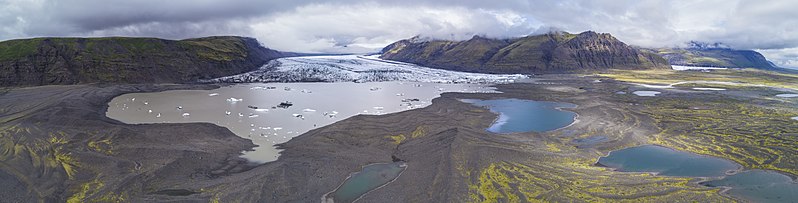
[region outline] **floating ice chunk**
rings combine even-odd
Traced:
[[[227,99],[227,101],[231,103],[235,103],[238,102],[243,101],[243,99],[239,99],[231,97],[232,98]]]
[[[397,93],[396,96],[403,96],[406,94],[402,93]]]
[[[251,123],[250,126],[253,127],[255,126],[254,123]]]
[[[340,112],[335,111],[333,111],[328,115],[336,115]]]
[[[242,113],[238,113],[239,118],[240,117],[243,117],[245,115]]]
[[[142,103],[145,105],[148,105],[150,103],[146,101]]]
[[[317,110],[307,108],[302,110],[304,111],[302,112],[314,112]]]
[[[156,118],[160,118],[161,117],[161,113],[158,113],[156,116]]]
[[[286,91],[290,91],[293,89],[289,87],[285,87],[284,90]]]
[[[214,96],[218,96],[220,94],[218,93],[212,93],[208,95],[212,97]]]
[[[181,106],[177,106],[176,109],[181,110],[184,108]]]
[[[312,93],[312,91],[306,89],[302,89],[301,92],[304,93]]]
[[[188,113],[183,113],[182,115],[183,117],[187,117],[191,115]]]
[[[377,107],[373,107],[373,109],[378,110],[383,110],[384,108],[385,107],[378,106]]]
[[[225,115],[231,115],[232,112],[228,111],[225,111]]]
[[[260,116],[256,114],[252,114],[252,113],[247,116],[250,118],[255,118]]]
[[[383,88],[377,87],[373,87],[369,89],[371,90],[369,91],[376,91],[381,89]]]
[[[274,127],[273,130],[278,131],[278,130],[282,130],[284,128],[280,127]]]
[[[132,98],[131,101],[135,101],[136,99],[137,98]]]
[[[150,110],[148,110],[148,113],[152,113],[153,112],[150,108]]]
[[[254,109],[254,111],[259,112],[267,112],[270,110],[268,109]]]

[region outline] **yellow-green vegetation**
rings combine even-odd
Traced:
[[[15,137],[11,135],[27,134],[31,134],[31,128],[23,127],[16,125],[0,126],[0,149],[0,161],[7,161],[24,159],[28,158],[35,168],[48,168],[63,169],[66,176],[70,179],[74,179],[79,163],[77,159],[68,151],[64,148],[68,143],[67,138],[67,134],[63,132],[50,133],[47,139],[28,139],[24,137]]]
[[[97,196],[105,185],[103,182],[98,179],[95,179],[88,182],[81,184],[77,191],[73,192],[73,195],[68,198],[66,202],[69,203],[95,202],[116,202],[114,203],[122,202],[126,202],[128,196],[126,193],[118,194],[108,193],[101,196]]]
[[[6,60],[13,59],[26,56],[35,53],[38,47],[42,40],[42,38],[35,38],[37,39],[23,40],[11,40],[0,43],[0,60]]]
[[[412,139],[425,136],[427,134],[426,130],[427,131],[425,126],[417,126],[413,131],[409,133],[410,135],[409,137],[404,134],[395,135],[391,135],[385,136],[387,138],[391,140],[394,144],[398,145],[405,141],[405,140]]]
[[[796,113],[781,109],[758,106],[743,101],[729,100],[703,100],[672,98],[662,98],[644,101],[646,108],[642,111],[655,119],[656,123],[663,131],[652,139],[654,143],[685,151],[726,158],[741,164],[747,168],[767,169],[780,171],[798,175],[798,122],[791,119]]]
[[[247,55],[247,49],[243,42],[239,38],[225,37],[208,37],[206,38],[189,39],[180,41],[181,45],[193,51],[202,58],[219,61],[226,61],[239,60],[245,58]]]
[[[685,202],[700,199],[706,202],[728,202],[733,201],[718,194],[718,189],[711,189],[689,183],[690,179],[686,178],[656,176],[644,173],[628,173],[614,172],[603,168],[590,166],[590,160],[580,160],[561,157],[557,158],[549,158],[544,161],[525,163],[500,162],[491,164],[474,175],[476,180],[469,184],[469,198],[471,202]]]
[[[770,169],[798,175],[798,125],[792,118],[797,113],[781,108],[759,106],[749,101],[744,101],[720,98],[709,99],[659,97],[657,99],[643,100],[645,107],[644,112],[654,119],[662,131],[652,139],[654,143],[682,150],[729,159],[741,164],[747,168]],[[751,69],[742,70],[718,70],[710,72],[653,70],[637,71],[616,71],[601,75],[621,81],[650,84],[669,84],[685,81],[715,81],[739,83],[739,86],[763,86],[794,89],[798,89],[798,76],[776,72]],[[721,84],[725,88],[735,88],[735,84]],[[721,86],[716,83],[710,86]]]
[[[401,144],[406,138],[407,137],[403,134],[398,134],[400,135],[390,136],[385,136],[393,140],[393,143],[397,145]]]
[[[710,72],[686,71],[660,70],[615,70],[598,75],[612,78],[616,80],[635,83],[667,85],[679,82],[692,81],[711,81],[737,83],[739,84],[726,84],[724,85],[741,87],[750,86],[763,86],[794,89],[798,89],[798,75],[780,73],[776,72],[753,69],[743,69],[741,70],[714,70]]]
[[[417,126],[415,130],[411,133],[411,138],[416,138],[421,137],[426,135],[426,127],[424,126]]]
[[[107,155],[113,155],[113,144],[111,140],[109,139],[104,139],[102,140],[93,140],[88,142],[90,143],[87,144],[89,148],[95,151],[103,153]]]

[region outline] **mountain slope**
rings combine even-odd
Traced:
[[[420,41],[416,38],[397,42],[384,48],[381,58],[417,64],[430,67],[452,70],[474,72],[497,73],[549,73],[580,72],[592,70],[611,69],[641,69],[670,68],[666,60],[655,54],[629,46],[607,34],[599,34],[591,31],[587,31],[576,35],[562,32],[506,40],[498,39],[489,39],[476,36],[470,40],[457,42],[437,40],[427,41]]]
[[[776,69],[778,68],[770,62],[762,55],[756,51],[748,50],[737,50],[726,48],[660,48],[662,49],[653,50],[667,60],[671,65],[696,66],[714,67],[737,68],[754,68],[770,70]]]
[[[180,41],[151,38],[134,38],[118,37],[96,38],[41,38],[12,40],[0,42],[0,86],[29,86],[62,84],[101,83],[172,83],[191,82],[201,79],[207,79],[230,75],[238,74],[256,69],[271,59],[291,55],[262,47],[255,39],[242,37],[222,36],[180,40]]]

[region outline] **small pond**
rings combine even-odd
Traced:
[[[540,132],[553,130],[565,127],[573,123],[576,117],[576,113],[560,109],[565,108],[575,108],[577,105],[566,103],[537,101],[516,99],[481,100],[475,99],[463,99],[461,101],[475,105],[489,108],[491,111],[499,114],[499,116],[487,130],[496,133]]]
[[[333,191],[327,194],[322,198],[323,202],[347,203],[355,201],[367,193],[388,184],[398,178],[407,167],[407,165],[403,162],[394,162],[392,163],[382,163],[367,165],[361,171],[354,173],[348,178],[337,188]]]
[[[653,97],[661,93],[662,92],[654,91],[635,91],[632,93],[638,96]]]
[[[700,184],[711,187],[729,187],[727,193],[753,202],[783,202],[798,201],[798,184],[789,177],[774,171],[758,170],[750,170],[731,175],[719,180],[708,181]]]
[[[629,172],[650,172],[666,176],[692,177],[709,178],[710,180],[699,183],[708,187],[726,187],[725,193],[738,198],[754,202],[789,202],[798,200],[798,183],[788,176],[774,171],[762,170],[751,170],[734,173],[729,173],[739,171],[741,166],[728,160],[709,156],[705,156],[654,145],[643,145],[610,152],[608,156],[599,158],[597,165],[615,168],[620,171]]]
[[[787,98],[791,98],[798,97],[798,94],[779,94],[777,95],[776,96],[776,97]]]
[[[625,172],[651,172],[659,175],[672,176],[697,177],[720,177],[725,176],[727,172],[736,170],[741,167],[734,162],[719,158],[709,156],[705,156],[654,145],[643,145],[610,152],[608,156],[602,157],[598,160],[598,164]]]

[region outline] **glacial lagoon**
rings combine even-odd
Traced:
[[[489,108],[490,111],[500,114],[494,122],[487,130],[496,133],[542,132],[558,129],[569,125],[574,122],[577,113],[563,110],[561,108],[575,108],[577,105],[566,103],[537,101],[516,99],[483,100],[471,99],[463,99],[461,101],[475,105]]]
[[[233,85],[211,90],[179,90],[150,93],[135,93],[118,96],[111,101],[106,116],[130,124],[173,123],[191,123],[200,122],[211,123],[228,128],[238,136],[252,140],[258,146],[252,151],[245,151],[243,157],[255,162],[269,162],[277,159],[280,151],[272,145],[286,142],[292,138],[313,129],[328,125],[352,116],[360,114],[378,115],[425,107],[431,104],[431,100],[446,92],[496,92],[486,84],[457,84],[406,82],[353,83],[266,83]]]

